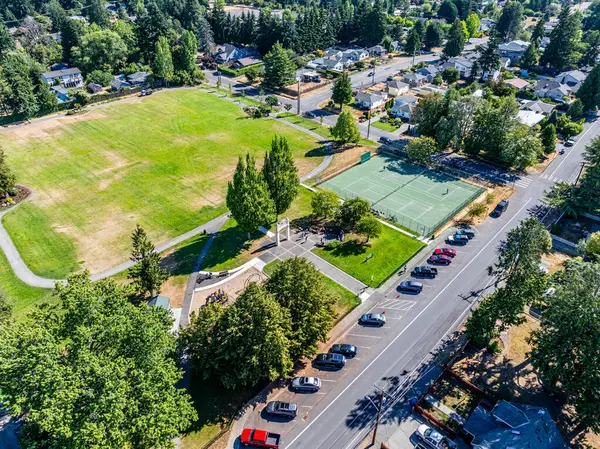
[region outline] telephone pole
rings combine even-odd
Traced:
[[[300,115],[300,78],[298,78],[297,89],[297,114]]]
[[[385,393],[383,389],[381,389],[380,398],[378,407],[378,411],[375,425],[372,439],[371,446],[375,446],[378,427],[381,415],[382,406],[384,401],[384,395]]]
[[[367,137],[365,138],[369,139],[370,134],[371,120],[371,110],[369,110],[368,113],[368,122]]]

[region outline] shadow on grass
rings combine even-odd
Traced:
[[[351,239],[353,240],[348,240],[341,245],[334,248],[335,249],[328,250],[333,256],[340,257],[354,256],[366,253],[369,246],[366,242],[355,239]]]
[[[207,233],[198,235],[188,241],[186,245],[177,249],[173,252],[165,257],[161,261],[161,267],[167,269],[172,276],[192,274],[195,264],[202,249],[208,240],[209,234]]]
[[[243,231],[238,225],[220,230],[217,235],[204,259],[201,269],[206,270],[210,270],[238,257],[243,252],[250,248],[253,240],[263,236],[257,232],[251,234],[252,240],[248,240],[247,232]]]
[[[330,153],[330,151],[328,151],[328,146],[326,145],[322,145],[318,147],[308,151],[303,155],[306,157],[323,157]]]

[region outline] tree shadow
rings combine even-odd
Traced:
[[[343,257],[354,256],[366,253],[369,246],[364,241],[356,239],[350,239],[338,246],[333,249],[329,250],[332,255],[338,257]]]
[[[162,259],[160,264],[162,268],[167,269],[172,276],[191,274],[194,270],[194,267],[202,249],[209,239],[209,233],[200,234],[190,239],[186,245],[177,249]]]
[[[304,154],[304,157],[323,157],[331,153],[328,148],[329,148],[329,146],[322,143],[327,142],[328,141],[319,141],[322,145],[316,148],[314,148],[308,151]]]
[[[251,233],[251,240],[248,240],[247,232],[243,231],[239,226],[234,226],[219,231],[216,236],[211,246],[202,263],[201,268],[210,270],[212,268],[237,257],[243,252],[249,249],[254,241],[264,235],[258,232]]]

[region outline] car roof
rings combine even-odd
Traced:
[[[499,205],[501,205],[508,204],[508,200],[501,200],[499,203]]]

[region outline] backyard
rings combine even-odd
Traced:
[[[71,272],[84,268],[96,273],[126,260],[130,248],[130,234],[136,223],[142,224],[156,245],[202,224],[225,212],[224,195],[238,156],[248,151],[256,155],[259,164],[274,134],[287,135],[294,153],[300,173],[305,173],[321,162],[323,153],[312,151],[318,146],[316,140],[297,130],[273,120],[256,120],[247,117],[237,105],[199,90],[166,91],[146,99],[132,98],[81,115],[40,121],[2,134],[0,140],[19,182],[33,188],[33,199],[4,216],[3,222],[26,263],[35,273],[46,277],[63,278]]]

